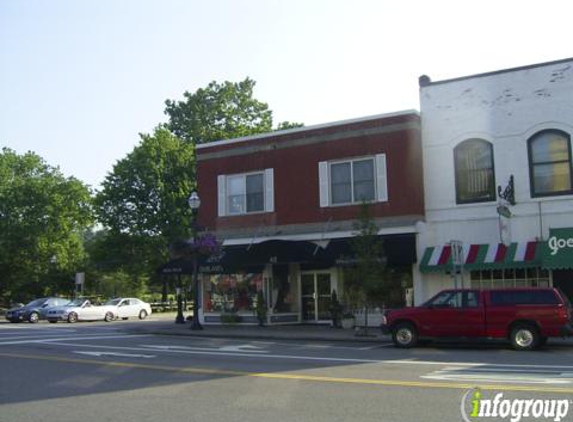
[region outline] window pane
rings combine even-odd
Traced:
[[[357,161],[353,163],[354,193],[354,202],[373,200],[375,196],[374,181],[374,169],[373,160],[369,160]]]
[[[467,202],[489,200],[495,200],[495,182],[493,164],[493,150],[491,144],[482,140],[469,140],[463,142],[455,148],[454,154],[456,173],[456,192],[458,202]]]
[[[538,164],[533,166],[534,192],[538,194],[545,193],[567,191],[571,189],[571,181],[569,163],[559,163],[555,164]]]
[[[349,162],[347,163],[339,163],[331,165],[331,181],[332,203],[335,204],[352,202],[351,181],[351,176],[350,172],[351,166]]]
[[[246,187],[247,195],[246,193],[247,208],[247,212],[264,211],[264,191],[263,174],[257,174],[255,175],[250,175],[246,177]]]
[[[544,132],[536,137],[531,144],[532,159],[534,163],[543,163],[559,161],[569,161],[568,140],[560,134],[556,132]]]
[[[373,181],[368,181],[366,182],[355,183],[354,188],[354,194],[355,202],[367,201],[371,201],[375,199],[374,192],[374,185]]]
[[[245,206],[244,202],[245,198],[245,180],[244,176],[233,176],[227,178],[228,208],[229,214],[239,214],[245,212]]]
[[[373,181],[374,177],[373,164],[373,160],[365,160],[363,161],[357,161],[353,163],[353,171],[354,181],[356,182],[369,181]]]
[[[232,177],[228,177],[227,181],[228,185],[228,192],[230,196],[236,195],[240,195],[245,193],[244,177],[242,176],[234,176]]]

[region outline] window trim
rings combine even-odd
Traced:
[[[456,204],[460,205],[469,204],[476,204],[480,203],[493,202],[497,201],[496,183],[495,164],[495,160],[494,147],[492,143],[482,138],[468,138],[458,143],[453,149],[454,171],[454,185],[456,200]],[[456,152],[463,144],[478,142],[489,147],[491,154],[491,167],[493,183],[490,193],[490,197],[481,199],[470,199],[466,200],[460,199],[460,193],[458,187],[459,173],[458,162]]]
[[[527,141],[528,155],[528,159],[530,191],[531,198],[555,197],[556,196],[573,195],[573,166],[571,142],[571,135],[568,133],[562,130],[551,128],[553,129],[545,129],[537,132],[530,136]],[[554,133],[562,136],[567,140],[568,160],[555,161],[535,163],[537,165],[564,163],[569,162],[569,167],[570,189],[566,191],[543,193],[538,193],[535,191],[534,180],[534,171],[533,173],[534,166],[532,152],[532,143],[540,136],[547,133]]]

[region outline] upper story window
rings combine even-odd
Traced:
[[[263,171],[250,173],[231,175],[218,175],[218,216],[231,216],[262,212],[270,212],[274,211],[274,174],[273,169],[267,169]]]
[[[456,191],[456,200],[457,204],[491,201],[496,200],[494,167],[493,148],[491,143],[481,139],[469,139],[456,146],[454,150],[455,177]]]
[[[374,157],[361,158],[343,161],[327,162],[319,162],[320,207],[354,204],[366,201],[387,201],[386,160],[385,154],[381,154]]]
[[[572,194],[573,190],[571,150],[570,137],[567,133],[556,130],[547,130],[538,133],[531,137],[528,141],[531,194],[532,197],[546,196],[568,194]]]

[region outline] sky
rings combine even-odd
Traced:
[[[0,148],[7,147],[21,154],[32,150],[52,166],[58,166],[65,177],[74,176],[97,190],[116,162],[126,156],[140,141],[139,133],[148,133],[165,120],[165,99],[181,100],[185,91],[194,92],[214,81],[240,82],[248,77],[256,81],[254,98],[267,103],[273,112],[275,125],[286,120],[312,125],[418,108],[418,76],[426,74],[434,81],[573,57],[570,34],[572,5],[564,0],[480,0],[402,0],[397,2],[385,0],[0,0]]]

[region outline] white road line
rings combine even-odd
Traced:
[[[368,359],[325,357],[288,355],[251,353],[247,351],[243,352],[231,352],[219,351],[213,348],[207,349],[196,348],[199,350],[185,350],[169,348],[157,348],[118,346],[94,345],[80,344],[57,342],[50,342],[51,345],[56,345],[70,347],[92,348],[116,350],[126,350],[142,352],[150,352],[148,351],[176,354],[201,355],[214,356],[228,356],[252,358],[263,359],[261,358],[270,359],[301,360],[314,361],[357,363],[376,363],[381,364],[385,363],[384,361]]]
[[[569,365],[525,365],[503,364],[492,364],[485,362],[454,363],[450,362],[426,361],[398,360],[384,360],[329,357],[293,355],[271,354],[256,354],[248,351],[242,352],[226,352],[211,348],[191,348],[187,349],[175,348],[170,348],[166,346],[157,345],[150,348],[145,345],[140,345],[139,347],[121,346],[91,345],[57,342],[51,342],[49,344],[70,347],[78,347],[117,350],[127,350],[141,352],[150,352],[148,351],[176,354],[200,355],[215,356],[228,356],[265,359],[303,360],[312,361],[358,363],[376,364],[385,365],[436,365],[449,366],[456,365],[473,368],[478,367],[513,368],[544,368],[554,370],[573,370],[573,366]]]
[[[420,376],[420,378],[450,381],[462,381],[471,382],[476,381],[492,383],[509,383],[544,384],[571,384],[573,380],[567,380],[569,379],[550,377],[552,378],[541,378],[522,376],[509,376],[505,374],[500,374],[497,376],[493,374],[486,375],[474,374],[454,374],[442,371],[438,371],[428,375]]]
[[[135,358],[155,358],[156,356],[155,355],[133,354],[122,353],[112,352],[102,352],[80,351],[73,351],[73,353],[86,355],[91,356],[99,357],[106,356],[118,357]]]
[[[152,335],[141,335],[120,335],[116,336],[110,335],[97,335],[78,337],[64,337],[50,338],[31,340],[2,341],[0,341],[0,346],[10,345],[27,344],[55,343],[54,342],[64,341],[72,339],[75,340],[83,340],[106,339],[118,339],[144,337],[148,337]]]

